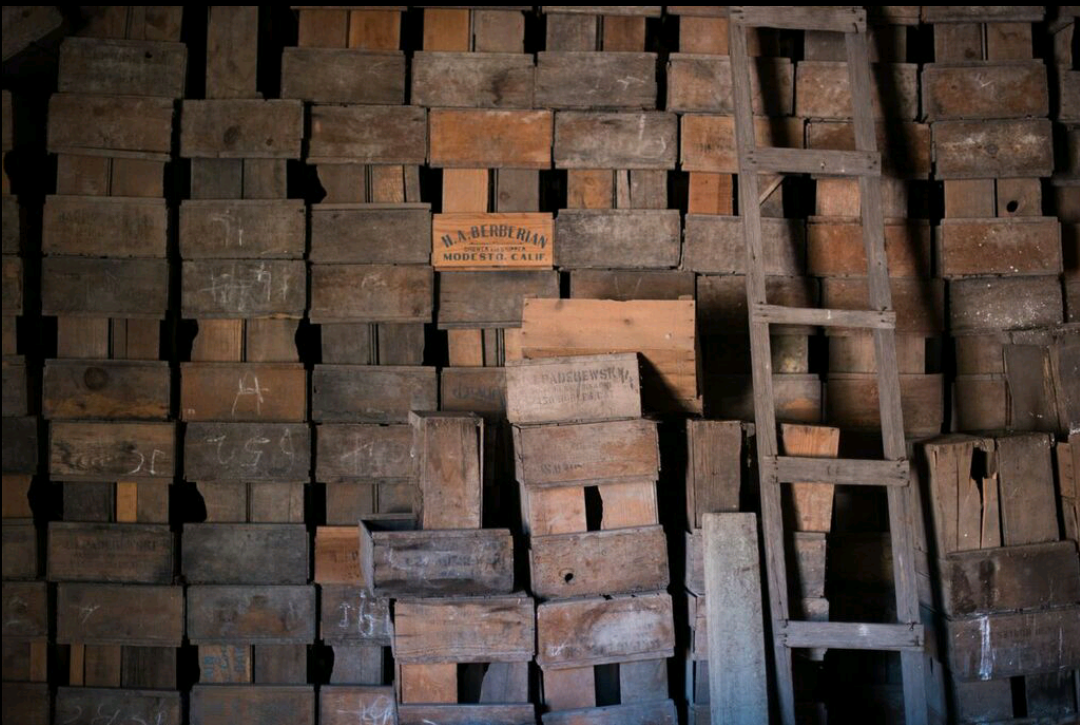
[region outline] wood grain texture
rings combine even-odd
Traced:
[[[42,235],[42,249],[45,254],[124,257],[165,257],[168,229],[168,211],[164,200],[117,197],[92,198],[54,195],[46,198]],[[108,229],[110,233],[103,236],[102,229]]]
[[[48,151],[52,153],[77,153],[118,157],[137,157],[168,161],[170,157],[175,103],[171,99],[122,96],[60,93],[50,96],[48,114]],[[95,123],[85,123],[86,118],[93,118]]]
[[[667,110],[682,113],[704,113],[730,115],[734,113],[730,59],[722,56],[677,53],[670,57],[668,67],[668,83]],[[787,58],[756,58],[751,67],[751,81],[752,107],[755,115],[776,117],[791,116],[794,104],[794,66]]]
[[[310,135],[308,145],[308,163],[344,162],[386,164],[423,164],[426,158],[427,132],[427,111],[423,108],[408,106],[314,105],[310,112]]]
[[[529,298],[557,298],[559,294],[558,272],[546,271],[493,271],[477,272],[467,271],[439,273],[438,300],[438,324],[441,329],[488,327],[517,327],[521,326],[523,304]]]
[[[57,588],[57,642],[97,645],[117,645],[151,647],[181,647],[184,631],[184,596],[182,587],[62,583]]]
[[[810,274],[823,277],[865,277],[868,271],[861,223],[856,219],[838,219],[834,217],[811,217],[807,226],[807,267]],[[931,278],[932,230],[928,223],[917,220],[894,220],[887,223],[884,229],[885,252],[890,277],[908,277]],[[935,283],[924,283],[926,290],[923,294],[932,294]]]
[[[932,125],[933,147],[936,177],[943,179],[1035,177],[1046,176],[1052,172],[1053,164],[1050,122],[1044,119],[1017,120],[941,121]]]
[[[876,147],[882,154],[882,173],[903,178],[925,178],[930,175],[932,164],[931,132],[929,124],[888,119],[876,121]],[[806,128],[806,148],[829,150],[855,150],[853,123],[845,121],[808,121]]]
[[[176,425],[172,423],[123,423],[59,422],[50,424],[49,438],[50,442],[49,469],[53,477],[66,481],[89,480],[109,481],[120,480],[162,480],[170,483],[175,474],[176,448]]]
[[[30,580],[39,578],[39,557],[37,532],[32,519],[6,519],[2,526],[2,575],[4,580]]]
[[[237,722],[258,722],[270,725],[284,725],[288,723],[299,725],[315,725],[315,692],[313,686],[234,686],[194,685],[191,695],[190,715],[193,725],[230,725]]]
[[[603,299],[626,301],[637,299],[672,300],[694,296],[694,276],[692,272],[681,270],[576,270],[570,273],[570,298]]]
[[[527,486],[572,485],[592,485],[598,482],[654,481],[658,475],[659,464],[657,429],[653,421],[633,420],[562,425],[528,426],[514,426],[516,473],[517,480]]]
[[[581,599],[541,604],[537,608],[537,661],[544,670],[671,657],[674,645],[671,599],[666,593],[593,599]]]
[[[1039,609],[1071,605],[1080,600],[1080,573],[1075,552],[1070,542],[1058,542],[954,553],[940,560],[943,614],[958,617],[1021,609]]]
[[[418,52],[413,56],[411,83],[411,101],[419,106],[450,108],[479,108],[528,109],[534,106],[534,65],[531,57],[521,53],[498,53],[478,52],[462,53]]]
[[[307,415],[307,375],[302,365],[282,363],[182,363],[181,368],[180,410],[184,421],[213,421],[258,422],[263,421],[304,422]]]
[[[47,564],[49,581],[80,581],[122,583],[171,584],[173,579],[174,537],[167,526],[136,524],[111,524],[54,522],[49,525]]]
[[[42,313],[46,315],[88,317],[163,318],[168,307],[169,269],[165,259],[108,259],[69,257],[48,257],[42,260]]]
[[[306,529],[303,525],[291,524],[187,524],[184,528],[181,544],[182,571],[187,581],[193,584],[305,584],[309,577],[309,541]]]
[[[229,319],[253,317],[283,316],[300,317],[305,309],[307,294],[307,266],[303,260],[247,260],[224,259],[214,260],[183,261],[182,266],[181,313],[184,317],[206,319],[222,318]]]
[[[375,530],[362,523],[359,543],[364,582],[375,595],[393,597],[507,594],[513,589],[513,544],[508,530],[388,531]]]
[[[174,99],[183,97],[186,77],[187,49],[183,43],[97,39],[69,37],[60,45],[58,84],[59,92],[156,97]]]
[[[1050,453],[1051,439],[1045,434],[1031,433],[1003,436],[996,440],[1002,531],[1002,543],[1006,546],[1051,542],[1059,539],[1059,532],[1054,500],[1055,492]]]
[[[567,109],[649,110],[656,108],[657,94],[656,70],[657,58],[656,53],[624,52],[581,52],[538,52],[536,71],[536,105],[544,108]]]
[[[670,268],[678,265],[680,254],[680,228],[678,214],[673,210],[577,210],[565,209],[560,212],[556,221],[556,234],[555,261],[562,268]]]
[[[675,725],[678,721],[674,703],[670,700],[664,700],[641,703],[635,703],[592,708],[576,709],[544,713],[541,721],[545,725],[615,725],[624,723],[638,725]]]
[[[444,213],[434,215],[432,222],[432,263],[438,269],[549,268],[553,265],[554,220],[550,214],[532,213]],[[480,190],[486,202],[487,193],[486,182]],[[448,183],[448,173],[455,170],[444,171],[444,183]]]
[[[1080,659],[1080,607],[1071,607],[1034,612],[1001,613],[951,620],[943,620],[942,625],[946,638],[947,666],[956,678],[964,681],[1006,678],[1024,673],[1067,669]]]
[[[742,473],[743,437],[743,426],[735,421],[688,420],[686,424],[687,450],[686,486],[687,498],[687,523],[691,530],[702,528],[703,514],[738,511],[739,505]]]
[[[180,255],[186,260],[211,258],[226,259],[250,258],[263,259],[277,258],[298,259],[303,257],[306,245],[306,208],[301,200],[264,200],[246,199],[242,200],[186,200],[181,203],[179,217]]]
[[[426,264],[430,261],[431,215],[428,205],[409,206],[336,204],[322,203],[311,207],[311,242],[310,261],[318,263],[402,264]]]
[[[944,286],[940,281],[926,280],[913,277],[890,277],[889,282],[893,307],[896,314],[896,331],[901,332],[917,332],[930,333],[944,329]],[[844,277],[823,278],[821,285],[821,307],[839,310],[865,310],[871,308],[866,278]]]
[[[48,638],[52,612],[49,602],[48,585],[44,582],[26,582],[4,581],[2,587],[2,610],[3,614],[2,629],[4,638],[33,638],[43,640]]]
[[[430,267],[417,265],[316,264],[311,267],[311,290],[310,319],[319,323],[352,321],[375,322],[430,322],[433,312],[433,273]]]
[[[312,644],[316,637],[316,619],[315,586],[214,586],[194,585],[187,588],[187,635],[192,644]]]
[[[369,104],[387,105],[402,104],[405,99],[406,59],[402,52],[351,52],[346,48],[289,48],[283,49],[281,74],[282,80],[281,97],[319,103]]]
[[[490,423],[505,418],[507,414],[507,385],[505,368],[483,368],[447,367],[440,370],[440,409],[449,411],[474,412],[484,417],[486,422]]]
[[[531,537],[530,566],[532,590],[537,597],[548,599],[665,590],[669,582],[667,543],[661,526],[624,528],[605,531]]]
[[[553,131],[553,112],[545,110],[475,110],[433,109],[430,114],[430,165],[437,167],[459,168],[504,167],[541,169],[550,168]]]
[[[876,375],[852,373],[844,374],[830,374],[827,384],[826,421],[841,427],[864,430],[878,430],[880,425],[880,416]],[[900,375],[900,390],[905,432],[909,435],[935,435],[941,432],[944,416],[942,375]]]
[[[411,410],[431,410],[437,408],[437,374],[434,368],[398,366],[391,367],[342,365],[316,365],[312,377],[312,419],[316,422],[328,422],[405,423]]]
[[[170,386],[170,371],[166,363],[153,362],[50,360],[45,367],[43,381],[43,416],[56,420],[88,418],[94,419],[163,420],[169,416]]]
[[[558,113],[555,119],[554,144],[554,159],[556,168],[566,169],[674,169],[678,150],[677,118],[674,114],[661,112],[617,113],[567,111]]]
[[[283,423],[231,423],[191,422],[186,426],[184,440],[184,474],[187,480],[200,482],[223,481],[309,481],[311,466],[311,429],[306,425]]]
[[[394,658],[400,663],[477,662],[518,662],[531,660],[535,651],[536,620],[534,604],[530,597],[514,595],[499,597],[483,597],[444,599],[401,599],[395,607]]]

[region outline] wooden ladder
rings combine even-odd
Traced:
[[[763,530],[779,704],[784,725],[796,724],[791,649],[818,648],[900,651],[907,724],[922,725],[927,721],[924,674],[924,637],[915,578],[911,521],[915,511],[906,453],[894,332],[895,326],[884,245],[879,156],[872,113],[865,9],[857,6],[741,6],[729,8],[730,55],[738,162],[739,203],[747,250],[747,289]],[[898,617],[897,624],[794,621],[790,620],[780,486],[801,480],[847,485],[881,485],[887,487]],[[818,459],[778,455],[769,330],[771,324],[825,326],[868,329],[872,332],[876,359],[884,460]],[[869,310],[838,310],[770,305],[766,297],[758,174],[791,174],[795,173],[857,177],[861,199],[861,220],[868,267]],[[831,151],[756,147],[746,29],[759,27],[844,32],[854,117],[855,151]]]

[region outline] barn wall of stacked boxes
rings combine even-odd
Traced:
[[[1080,63],[1074,7],[414,6],[10,6],[3,9],[3,722],[8,724],[643,725],[726,723],[1068,723],[1080,720]],[[787,174],[767,165],[796,151],[822,161]],[[762,400],[775,409],[776,434],[760,426]],[[863,244],[877,223],[884,252]]]

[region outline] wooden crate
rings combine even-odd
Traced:
[[[678,265],[680,254],[679,214],[674,210],[577,210],[565,209],[559,213],[556,226],[555,262],[562,268],[671,268]]]
[[[311,435],[308,425],[292,423],[236,423],[192,422],[186,426],[184,439],[185,479],[197,482],[273,481],[290,482],[306,482],[310,479],[311,460]]]
[[[414,483],[418,478],[416,463],[410,454],[413,433],[410,426],[401,424],[385,425],[361,424],[322,424],[315,427],[317,452],[315,475],[317,481],[325,482],[366,481],[396,483]]]
[[[162,420],[168,417],[170,405],[170,369],[166,362],[51,360],[46,362],[43,380],[43,416],[52,420],[102,419],[113,420]]]
[[[314,586],[292,585],[265,586],[255,585],[192,585],[187,590],[187,636],[192,643],[201,646],[227,644],[284,645],[312,644],[315,639],[317,617]]]
[[[932,164],[931,130],[929,124],[906,121],[895,121],[891,119],[876,121],[876,148],[882,152],[882,172],[893,178],[910,179],[930,177]],[[806,131],[806,148],[829,150],[855,150],[853,123],[848,121],[827,120],[807,122]],[[838,178],[833,181],[846,181]]]
[[[319,720],[328,725],[345,725],[366,719],[373,722],[382,722],[387,723],[400,722],[393,687],[359,686],[337,685],[319,687]]]
[[[47,257],[42,260],[42,314],[48,316],[67,316],[83,318],[99,318],[118,317],[155,320],[164,318],[168,305],[168,264],[165,259],[136,258],[128,259],[85,258],[69,256]]]
[[[674,169],[676,161],[678,121],[675,114],[655,111],[629,112],[561,111],[555,117],[553,150],[555,167],[561,169]]]
[[[312,420],[321,423],[405,423],[411,410],[434,410],[437,406],[437,371],[433,368],[397,366],[392,367],[346,365],[316,365],[312,377]]]
[[[411,68],[411,99],[414,104],[430,108],[476,108],[527,109],[553,106],[550,102],[541,102],[542,92],[538,95],[537,70],[532,56],[517,52],[495,53],[431,52],[426,51],[414,53]]]
[[[797,64],[795,81],[796,93],[795,116],[813,118],[852,118],[852,110],[848,71],[846,63],[803,61]],[[918,65],[902,63],[876,63],[871,66],[871,105],[875,117],[915,121],[919,114]]]
[[[1047,74],[1046,66],[1040,61],[1028,60],[1004,63],[926,64],[922,73],[923,112],[926,118],[931,121],[971,119],[994,119],[1044,117],[1048,115],[1049,109]]]
[[[38,419],[34,417],[3,417],[2,422],[2,469],[4,474],[19,474],[32,475],[38,472]]]
[[[826,384],[826,421],[845,429],[862,430],[879,430],[881,416],[879,406],[877,377],[873,374],[851,373],[831,373]],[[931,436],[940,434],[944,419],[944,392],[942,374],[905,374],[900,376],[900,391],[905,433],[910,436]]]
[[[681,267],[703,274],[744,275],[746,267],[746,256],[741,217],[700,214],[687,214],[685,226],[685,237]],[[764,273],[771,276],[791,276],[807,274],[807,235],[802,224],[786,219],[767,218],[762,220]]]
[[[558,272],[546,271],[484,271],[439,272],[437,322],[440,329],[521,327],[524,302],[530,298],[557,298],[559,294]]]
[[[173,121],[175,112],[173,99],[115,95],[99,95],[80,93],[59,93],[50,96],[48,114],[48,152],[53,153],[135,158],[166,162],[171,159]],[[88,118],[94,119],[95,123],[85,123]]]
[[[47,577],[50,581],[157,584],[172,584],[174,571],[175,538],[168,526],[139,524],[82,523],[51,522],[49,526],[47,553]]]
[[[306,583],[309,577],[309,541],[306,528],[299,524],[187,524],[184,528],[181,544],[182,572],[188,582],[194,584],[217,584],[278,585]]]
[[[182,712],[181,693],[156,690],[144,690],[83,687],[59,687],[56,697],[56,718],[62,721],[81,722],[89,713],[108,712],[121,712],[124,716],[136,721],[142,720],[167,725],[180,725]]]
[[[226,725],[238,718],[248,722],[291,723],[298,725],[314,725],[316,702],[314,687],[305,685],[247,686],[240,685],[226,686],[197,684],[192,688],[190,717],[193,725]]]
[[[570,52],[550,51],[537,53],[535,84],[535,103],[537,107],[559,109],[618,110],[655,109],[657,102],[657,82],[656,78],[657,54],[638,52]]]
[[[534,534],[531,538],[529,555],[532,591],[538,598],[549,599],[665,590],[670,582],[666,539],[661,526],[638,527],[576,533],[559,533],[542,536]]]
[[[665,592],[594,599],[590,598],[540,604],[537,608],[537,661],[545,671],[610,663],[661,659],[673,656],[674,640],[671,598]]]
[[[2,559],[2,579],[7,580],[32,580],[38,578],[40,568],[37,531],[32,518],[4,518],[2,525],[3,552]]]
[[[819,376],[814,374],[775,374],[773,378],[774,397],[778,421],[810,424],[822,422],[824,401],[823,386]],[[708,417],[738,420],[752,423],[755,419],[751,374],[715,374],[708,377],[705,382],[705,411]]]
[[[675,53],[670,56],[668,64],[667,110],[682,113],[704,113],[730,116],[734,114],[734,108],[730,61],[726,56]],[[792,116],[794,105],[794,66],[788,58],[759,58],[751,61],[751,103],[754,115],[766,117]]]
[[[280,363],[182,363],[181,368],[180,410],[182,419],[188,422],[226,421],[231,422],[261,422],[265,421],[304,422],[307,416],[307,375],[303,365]]]
[[[311,249],[309,257],[313,263],[323,264],[338,263],[372,265],[405,264],[428,264],[431,254],[431,221],[430,206],[426,204],[395,204],[323,203],[311,206]]]
[[[807,269],[810,275],[822,277],[865,277],[868,269],[862,235],[862,228],[858,219],[814,216],[810,218],[807,227]],[[931,278],[932,242],[932,231],[929,223],[923,220],[909,220],[893,219],[885,225],[884,238],[887,265],[890,277],[910,277]],[[929,281],[922,284],[930,290],[938,285]]]
[[[692,272],[681,270],[593,270],[585,269],[570,272],[570,298],[603,299],[626,301],[636,299],[675,300],[686,297],[692,297],[694,293],[694,276]]]
[[[409,413],[410,426],[413,430],[411,457],[416,460],[422,505],[419,515],[419,527],[424,530],[481,529],[483,515],[482,498],[484,431],[483,419],[479,415],[444,412],[414,412]]]
[[[577,486],[618,483],[655,482],[660,466],[656,423],[644,419],[608,422],[533,426],[514,425],[515,453],[518,481],[528,487]]]
[[[736,421],[698,420],[686,420],[687,457],[686,474],[687,529],[692,530],[701,528],[702,514],[739,510],[741,487],[746,465],[744,458],[747,439],[750,433],[744,425]]]
[[[398,50],[359,52],[343,48],[303,47],[283,48],[281,74],[281,97],[311,102],[374,105],[399,105],[405,102],[406,76],[406,57]],[[313,12],[309,10],[301,10],[301,14]]]
[[[936,177],[942,179],[1039,177],[1052,175],[1053,161],[1051,138],[1051,121],[1043,119],[1024,120],[970,121],[940,121],[932,125],[933,147]]]
[[[636,353],[540,359],[516,362],[508,366],[505,373],[507,406],[506,417],[513,424],[528,424],[567,422],[594,422],[641,417],[640,369]]]
[[[983,331],[1049,327],[1061,324],[1063,317],[1062,287],[1059,278],[1055,276],[970,278],[954,280],[949,283],[949,322],[951,331],[956,334]]]

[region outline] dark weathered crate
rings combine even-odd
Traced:
[[[536,103],[538,107],[561,109],[616,110],[655,109],[657,102],[657,86],[656,75],[657,55],[653,53],[611,52],[548,52],[537,54],[536,79]]]
[[[274,158],[299,159],[303,134],[303,104],[299,101],[283,100],[221,99],[217,100],[189,100],[183,102],[181,120],[180,155],[187,158]]]
[[[198,259],[232,259],[255,258],[262,260],[279,258],[298,259],[304,257],[306,233],[306,208],[301,200],[274,199],[214,200],[184,200],[180,205],[179,222],[180,254],[185,260]]]
[[[88,418],[99,419],[153,420],[168,418],[170,406],[170,370],[167,363],[100,360],[90,361],[68,360],[50,360],[45,364],[43,390],[43,415],[48,419],[63,420]]]
[[[192,688],[190,717],[193,725],[231,725],[239,721],[265,723],[269,725],[315,725],[315,692],[313,686],[238,686],[196,685]]]
[[[63,93],[67,92],[130,96],[148,96],[174,99],[183,97],[186,79],[187,49],[183,43],[167,42],[112,40],[69,37],[60,45],[58,81],[58,90]]]
[[[304,584],[309,579],[309,538],[305,526],[297,524],[188,524],[184,528],[181,544],[182,571],[187,581],[196,584]]]
[[[42,311],[43,315],[58,316],[147,318],[162,319],[168,307],[169,269],[165,259],[114,259],[71,257],[47,257],[42,260]]]
[[[161,480],[171,482],[176,470],[176,423],[105,423],[70,421],[57,421],[50,424],[49,434],[50,448],[49,465],[50,475],[55,479],[71,481]]]
[[[434,410],[437,406],[437,371],[430,367],[334,365],[316,365],[312,375],[312,418],[315,422],[346,423],[405,423],[411,410]]]
[[[676,210],[561,210],[556,221],[555,263],[562,268],[670,268],[679,265],[680,249],[680,231],[679,216]]]
[[[618,113],[565,111],[555,117],[554,155],[555,167],[562,169],[674,169],[678,150],[677,135],[677,118],[675,114],[659,112]]]
[[[311,268],[311,298],[309,316],[314,322],[393,322],[397,323],[430,322],[433,314],[434,281],[432,268],[422,265],[315,264]]]
[[[377,265],[394,264],[428,264],[431,253],[431,217],[429,204],[400,205],[348,204],[323,204],[311,206],[311,245],[310,260],[314,263],[340,263]]]
[[[537,661],[545,670],[620,662],[666,658],[672,656],[675,642],[671,597],[664,592],[640,595],[550,602],[537,606]]]
[[[685,52],[671,55],[668,66],[668,79],[667,110],[682,113],[709,113],[731,116],[734,112],[730,59],[721,55],[696,55]],[[754,58],[751,64],[751,103],[755,115],[777,117],[792,115],[794,103],[794,66],[788,58]]]
[[[372,164],[424,164],[427,153],[428,115],[427,110],[416,106],[314,105],[309,111],[310,133],[308,137],[307,163],[328,163],[345,161]]]
[[[95,95],[79,93],[59,93],[50,96],[48,114],[48,150],[52,153],[76,153],[117,157],[133,157],[169,161],[171,157],[173,122],[175,113],[174,102],[167,98],[145,98],[123,95]],[[87,123],[87,119],[93,119],[93,123]]]
[[[511,596],[420,599],[401,599],[395,607],[394,657],[397,662],[413,664],[433,663],[504,662],[528,662],[535,652],[536,620],[532,598],[521,595]]]
[[[73,581],[159,584],[171,584],[173,580],[175,538],[168,526],[133,524],[76,523],[52,522],[49,526],[47,561],[48,580],[53,581]]]
[[[187,480],[199,482],[214,481],[297,481],[306,482],[310,479],[311,461],[311,434],[308,425],[281,423],[223,423],[193,422],[186,425],[184,441],[184,475]]]
[[[144,199],[124,197],[90,197],[53,195],[46,198],[42,234],[42,252],[48,255],[67,255],[123,257],[165,257],[168,234],[168,212],[165,199]]]
[[[303,365],[268,363],[184,363],[181,367],[181,419],[191,422],[213,421],[248,422],[276,421],[291,422],[304,422],[307,416],[307,375]]]
[[[411,67],[412,77],[411,102],[419,106],[450,108],[474,108],[529,109],[534,107],[535,69],[532,56],[521,53],[479,53],[419,52],[414,54]]]
[[[550,167],[554,113],[546,110],[476,110],[434,109],[430,115],[430,165],[438,167],[490,168],[495,167],[542,169]]]
[[[530,559],[532,592],[540,598],[547,599],[665,590],[669,583],[667,543],[662,527],[654,526],[531,537]]]
[[[57,642],[62,644],[111,645],[154,647],[180,647],[184,634],[184,592],[182,587],[75,583],[61,582],[57,589]]]
[[[351,48],[286,47],[282,54],[281,81],[281,97],[319,103],[366,104],[402,104],[405,100],[406,74],[406,58],[402,52],[358,52]]]
[[[559,294],[558,272],[552,271],[494,271],[476,272],[440,272],[438,290],[438,324],[441,329],[466,328],[490,328],[519,327],[521,323],[523,301],[529,297],[557,298]]]

